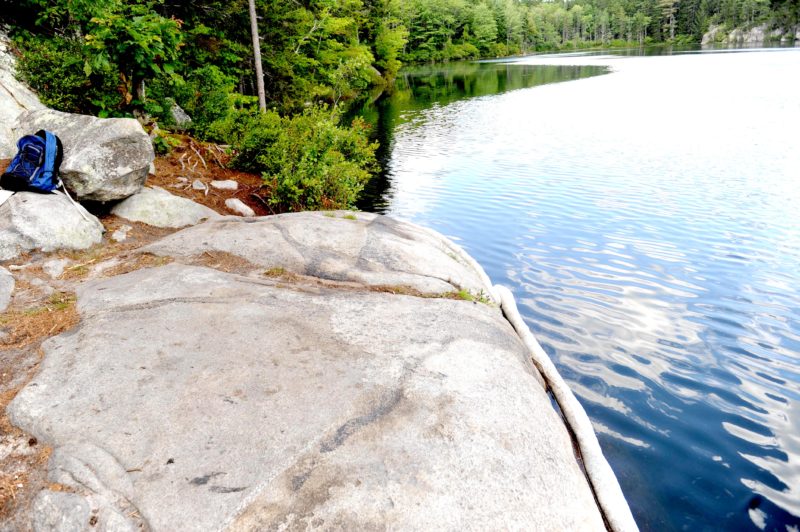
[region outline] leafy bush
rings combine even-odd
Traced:
[[[476,58],[480,57],[480,50],[471,43],[466,43],[458,44],[448,43],[445,47],[443,54],[446,60],[460,60]]]
[[[158,155],[165,155],[171,152],[173,148],[180,146],[181,142],[179,138],[161,130],[157,130],[155,134],[152,138],[152,142],[154,150]]]
[[[105,110],[118,108],[122,100],[117,90],[117,79],[113,70],[98,70],[88,77],[84,71],[85,58],[81,41],[56,36],[48,39],[29,35],[15,39],[15,43],[21,53],[17,66],[18,75],[37,93],[44,104],[55,109],[68,112],[95,114]]]
[[[196,70],[189,75],[184,83],[178,83],[174,88],[176,102],[192,117],[192,131],[196,136],[208,140],[225,140],[216,136],[211,131],[212,123],[224,119],[233,112],[236,99],[234,89],[235,80],[224,74],[216,65],[209,65]]]
[[[179,46],[182,44],[181,22],[173,18],[162,17],[151,9],[147,4],[110,2],[108,5],[98,4],[104,8],[89,21],[84,50],[86,57],[84,68],[87,75],[99,70],[104,72],[115,67],[122,82],[121,87],[126,104],[130,104],[135,97],[143,99],[144,81],[164,77],[170,79],[181,79],[176,73]]]
[[[392,26],[385,21],[381,26],[375,38],[376,64],[383,72],[384,78],[389,81],[394,80],[401,66],[399,59],[400,52],[407,42],[408,38],[408,30],[402,26]]]
[[[509,55],[509,50],[508,46],[504,43],[492,43],[489,47],[489,55],[493,57],[505,57]]]
[[[298,115],[282,117],[273,111],[262,113],[250,111],[239,111],[214,125],[215,133],[230,138],[237,153],[232,165],[244,170],[260,172],[272,192],[271,203],[290,210],[343,208],[352,206],[376,167],[375,150],[378,144],[369,142],[366,124],[360,119],[355,119],[350,127],[339,126],[336,114],[325,108],[313,107]]]

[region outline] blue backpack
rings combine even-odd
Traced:
[[[18,152],[5,172],[0,177],[0,188],[15,191],[51,192],[62,185],[57,173],[63,157],[63,147],[59,138],[49,131],[39,130],[33,135],[25,135],[17,142]]]

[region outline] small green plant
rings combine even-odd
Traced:
[[[165,155],[172,151],[172,149],[180,145],[181,143],[180,139],[161,130],[158,130],[152,141],[153,147],[155,152],[160,155]]]
[[[474,301],[474,297],[468,290],[462,289],[455,293],[455,296],[459,299],[466,301]]]
[[[482,289],[477,294],[473,294],[473,293],[466,289],[461,289],[453,294],[454,298],[466,301],[491,305],[492,301]]]
[[[264,275],[268,277],[279,277],[283,276],[286,272],[285,268],[279,267],[274,267],[264,272]]]
[[[347,214],[343,216],[344,219],[351,220],[357,220],[357,217],[353,214]]]
[[[73,305],[76,301],[76,297],[74,293],[64,292],[54,292],[43,305],[27,309],[22,312],[25,317],[32,317],[43,313],[50,312],[61,311],[66,309]],[[0,319],[0,324],[5,324],[8,314],[5,319]]]

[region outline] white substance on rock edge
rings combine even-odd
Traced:
[[[533,362],[546,381],[562,412],[565,420],[574,435],[582,457],[587,477],[593,489],[601,511],[608,522],[611,529],[616,532],[638,531],[638,528],[616,477],[602,452],[597,436],[585,411],[546,353],[530,331],[518,311],[514,297],[509,289],[500,285],[495,285],[492,290],[501,301],[502,311],[530,352]]]

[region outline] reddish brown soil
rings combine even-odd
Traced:
[[[266,200],[269,196],[269,189],[263,185],[262,177],[256,175],[227,168],[231,158],[222,147],[212,144],[200,143],[188,137],[183,137],[181,145],[173,149],[169,155],[158,157],[155,162],[156,174],[148,177],[146,185],[162,187],[173,194],[185,197],[209,207],[222,214],[234,214],[225,205],[225,199],[238,198],[253,209],[258,215],[274,214]],[[233,180],[239,182],[239,187],[236,191],[218,190],[210,186],[211,180]],[[192,189],[192,182],[199,180],[208,187],[206,191]]]

